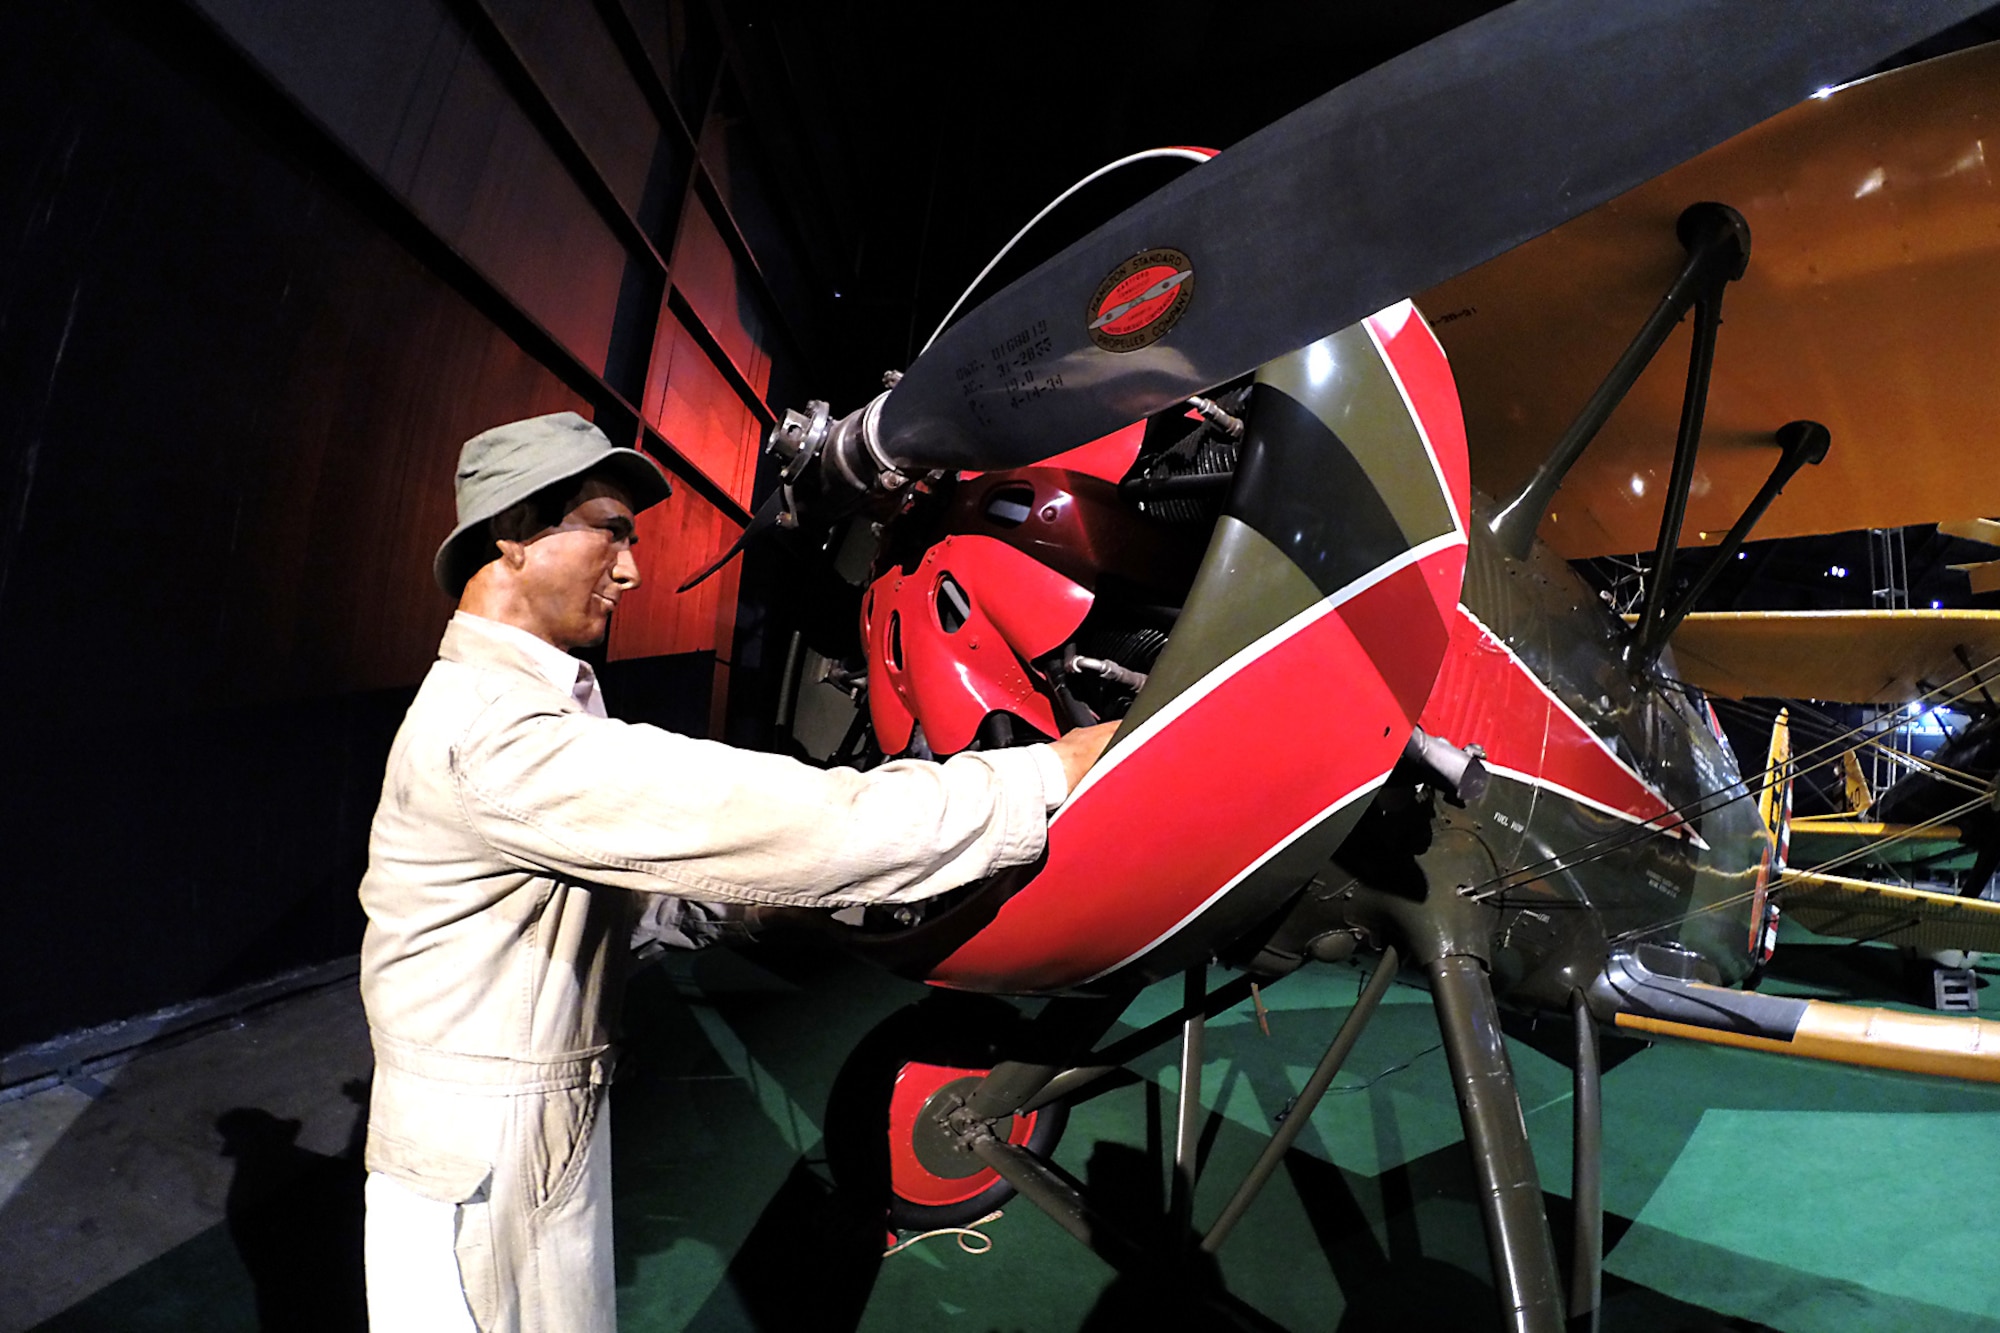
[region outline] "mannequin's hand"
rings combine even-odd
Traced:
[[[1119,726],[1118,722],[1107,722],[1091,726],[1075,728],[1049,745],[1063,764],[1070,791],[1074,791],[1086,772],[1103,752]]]

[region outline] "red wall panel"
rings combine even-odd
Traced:
[[[734,255],[705,207],[696,205],[685,210],[669,275],[706,327],[758,394],[763,395],[769,386],[771,330],[752,276],[740,272]]]
[[[745,507],[749,508],[762,423],[674,314],[668,309],[663,315],[655,344],[644,414],[671,446]]]

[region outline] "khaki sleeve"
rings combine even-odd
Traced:
[[[643,726],[550,709],[530,709],[508,717],[505,698],[493,705],[451,754],[451,770],[466,819],[500,856],[524,868],[593,883],[726,902],[837,907],[923,899],[1041,856],[1049,813],[1068,793],[1061,763],[1046,745],[955,757],[942,764],[899,760],[871,770],[820,769],[785,757],[746,751]]]

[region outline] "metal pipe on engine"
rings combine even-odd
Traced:
[[[1462,749],[1439,737],[1431,736],[1420,728],[1414,728],[1402,754],[1405,759],[1426,769],[1437,779],[1445,792],[1462,802],[1476,801],[1483,796],[1490,782],[1490,776],[1482,761],[1484,755],[1475,748]]]
[[[1147,674],[1133,671],[1114,661],[1079,655],[1073,655],[1066,659],[1065,666],[1074,671],[1087,671],[1135,692],[1144,688],[1148,679]]]

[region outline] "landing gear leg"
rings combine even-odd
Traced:
[[[1551,1238],[1537,1174],[1489,980],[1479,959],[1463,955],[1448,955],[1428,964],[1434,1003],[1481,1194],[1480,1200],[1503,1323],[1515,1333],[1559,1333],[1564,1327],[1563,1304]]]
[[[1572,994],[1572,1014],[1576,1029],[1573,1110],[1573,1183],[1574,1239],[1569,1322],[1570,1333],[1598,1333],[1601,1294],[1603,1231],[1601,1159],[1602,1131],[1600,1061],[1596,1028],[1581,992]]]

